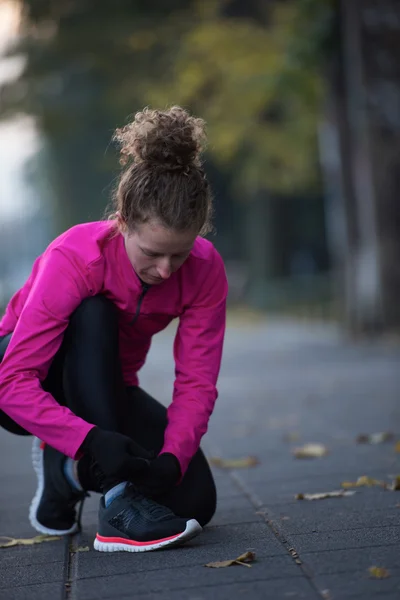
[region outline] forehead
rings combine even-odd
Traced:
[[[159,224],[152,222],[140,224],[136,231],[137,239],[140,246],[151,251],[159,253],[177,253],[185,251],[190,251],[197,236],[196,232],[190,231],[185,231],[181,232],[172,229],[168,229]]]

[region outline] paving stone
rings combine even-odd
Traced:
[[[158,592],[179,589],[193,589],[197,590],[201,581],[207,581],[207,586],[219,586],[227,583],[250,584],[256,579],[266,581],[265,589],[267,589],[270,583],[274,578],[283,579],[280,570],[283,561],[278,557],[277,561],[269,558],[264,561],[256,563],[250,568],[240,566],[221,569],[209,569],[202,566],[188,567],[178,567],[167,569],[144,570],[140,572],[140,576],[133,577],[132,573],[81,579],[77,582],[78,598],[88,600],[103,598],[126,594],[128,590],[135,595],[151,592]],[[302,574],[299,568],[293,576],[296,581],[302,578]],[[287,580],[290,576],[286,573],[283,577]]]
[[[15,586],[22,586],[32,584],[38,584],[62,581],[65,573],[64,568],[64,562],[54,562],[21,566],[9,564],[5,566],[1,560],[0,581],[0,590],[3,588],[11,588]]]
[[[5,600],[64,600],[65,596],[64,592],[65,590],[63,583],[44,583],[40,584],[35,584],[17,587],[7,588],[2,589],[0,597]]]
[[[200,584],[194,589],[187,588],[170,591],[166,590],[142,594],[134,594],[135,600],[216,600],[229,600],[248,597],[252,600],[265,600],[270,598],[274,600],[316,600],[321,598],[309,583],[308,581],[299,577],[294,578],[269,580],[254,580],[248,581],[205,586]],[[118,596],[119,600],[131,600],[132,596],[129,592],[126,596],[123,592]],[[104,600],[113,598],[116,596],[110,595],[101,596]],[[90,600],[82,596],[78,596],[78,600]]]
[[[173,573],[185,568],[193,570],[197,569],[200,580],[208,576],[209,569],[203,566],[208,563],[216,561],[233,559],[239,556],[248,549],[239,542],[235,542],[220,548],[213,547],[177,549],[154,553],[130,553],[126,552],[109,554],[94,552],[86,552],[79,555],[78,574],[80,579],[113,575],[136,574],[141,577],[143,573],[152,573],[155,577],[159,571],[165,571],[165,575],[170,574],[173,579]],[[261,543],[256,543],[252,549],[256,555],[257,562],[253,563],[253,569],[262,565],[263,573],[270,577],[299,576],[299,568],[288,554],[279,556],[271,556]]]
[[[367,572],[368,568],[374,565],[383,566],[391,570],[400,571],[400,554],[398,550],[398,544],[389,545],[348,549],[334,550],[308,553],[303,551],[300,558],[309,566],[313,573],[319,575],[341,573],[351,573],[354,571],[362,571]]]
[[[17,546],[8,548],[0,549],[0,564],[1,568],[5,568],[9,566],[22,567],[33,565],[38,565],[55,563],[59,563],[65,559],[67,538],[62,540],[43,543],[39,545],[25,546]],[[1,573],[0,578],[1,581]]]
[[[325,532],[370,528],[383,528],[398,525],[400,521],[399,509],[394,506],[390,512],[388,510],[370,510],[361,512],[354,510],[345,511],[345,510],[330,512],[326,510],[320,510],[316,515],[314,510],[312,514],[301,515],[300,513],[294,514],[292,509],[285,512],[290,512],[291,516],[284,515],[285,510],[277,520],[284,531],[290,534],[296,534],[318,532]]]
[[[317,533],[292,535],[291,537],[298,553],[309,552],[311,551],[316,552],[349,548],[365,548],[379,546],[400,544],[400,525],[395,527],[387,527],[383,529],[374,528],[373,530],[366,528],[348,531],[340,531]]]
[[[353,571],[351,575],[345,574],[336,574],[320,576],[314,580],[319,589],[328,589],[334,599],[346,600],[357,594],[363,598],[380,598],[381,593],[397,594],[400,598],[400,569],[394,572],[386,579],[371,579],[367,571]]]

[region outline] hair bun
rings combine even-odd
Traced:
[[[201,166],[201,154],[206,144],[205,121],[189,115],[187,111],[176,105],[165,111],[146,109],[136,114],[134,120],[124,127],[116,130],[114,138],[120,145],[121,163],[126,164],[130,158],[136,163],[147,163],[159,166],[167,170],[185,170],[192,165]]]

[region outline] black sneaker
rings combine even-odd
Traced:
[[[132,484],[128,484],[123,493],[112,501],[109,507],[105,507],[104,496],[100,499],[99,514],[99,529],[94,542],[94,548],[99,551],[110,552],[118,551],[141,552],[179,545],[191,539],[203,530],[196,520],[177,517],[171,510],[145,497],[137,492]]]
[[[80,529],[80,519],[84,500],[88,493],[73,489],[65,477],[64,472],[64,463],[67,457],[46,444],[42,443],[38,438],[34,438],[32,449],[32,463],[37,476],[37,489],[30,506],[29,517],[31,525],[40,533],[52,535],[66,535],[74,533]],[[81,503],[78,518],[76,512],[76,507],[79,502]]]

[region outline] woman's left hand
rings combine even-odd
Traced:
[[[173,455],[169,453],[158,455],[156,459],[152,460],[149,467],[144,474],[135,479],[134,484],[141,493],[146,496],[153,497],[162,495],[170,491],[179,480],[181,476],[181,471],[178,459]]]

